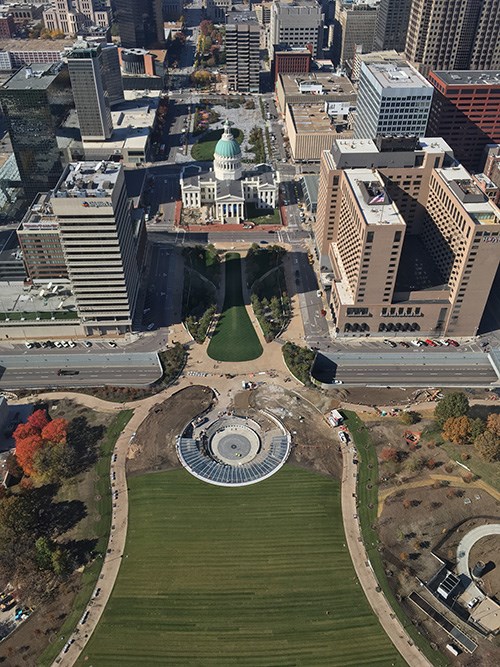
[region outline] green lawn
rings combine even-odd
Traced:
[[[257,335],[245,308],[242,291],[241,260],[239,253],[227,253],[225,263],[225,278],[226,282],[223,309],[214,333],[207,350],[208,355],[213,359],[220,361],[231,361],[235,362],[252,360],[257,358],[262,354],[263,350]]]
[[[130,478],[130,520],[126,552],[114,591],[98,627],[77,665],[108,667],[131,665],[152,666],[249,667],[359,667],[405,665],[376,621],[357,582],[345,543],[341,520],[339,483],[300,469],[286,467],[273,478],[249,487],[228,489],[207,485],[178,470]]]
[[[256,225],[281,225],[281,217],[278,209],[266,210],[257,208],[254,204],[248,203],[246,205],[246,219],[247,219]]]
[[[209,131],[201,137],[199,141],[193,146],[191,153],[193,160],[200,161],[212,161],[214,158],[214,152],[216,144],[223,134],[223,129],[218,129]],[[244,138],[243,132],[236,128],[232,128],[231,132],[240,145]]]
[[[478,456],[472,446],[460,446],[446,442],[443,446],[450,457],[457,461],[461,462],[469,468],[472,472],[498,491],[500,491],[500,462],[488,462]],[[461,468],[456,468],[454,474],[462,475],[468,472]],[[465,461],[461,458],[464,451],[471,457]]]
[[[383,562],[378,549],[379,541],[376,529],[378,505],[378,461],[375,449],[372,445],[368,428],[354,412],[343,410],[347,418],[347,425],[356,445],[359,459],[357,492],[358,500],[358,511],[362,534],[368,555],[379,584],[396,615],[414,642],[427,657],[435,667],[443,667],[449,663],[441,653],[432,649],[428,641],[420,634],[398,602],[393,593],[386,576]]]

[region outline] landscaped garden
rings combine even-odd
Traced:
[[[220,279],[220,259],[219,254],[213,245],[203,246],[186,247],[183,251],[185,266],[182,310],[184,323],[196,342],[201,343],[205,340],[206,334],[216,310],[216,294]]]
[[[329,478],[287,466],[270,480],[244,488],[230,489],[205,485],[181,470],[131,477],[129,481],[130,517],[126,548],[116,586],[100,623],[77,665],[132,665],[198,665],[220,667],[237,665],[358,667],[362,665],[402,667],[404,663],[374,617],[355,576],[345,541],[341,519],[339,483]]]
[[[230,361],[234,362],[247,361],[258,358],[262,354],[263,350],[257,335],[246,310],[242,290],[241,259],[239,253],[227,253],[225,261],[225,295],[222,313],[220,315],[213,335],[207,350],[208,355],[213,359],[220,361]]]
[[[198,161],[213,161],[214,157],[215,146],[223,133],[223,128],[215,130],[210,130],[203,135],[193,147],[191,153],[193,160]],[[243,143],[244,136],[242,131],[236,128],[231,128],[231,131],[234,137],[239,144]]]
[[[267,342],[271,341],[288,325],[291,315],[291,306],[289,297],[287,293],[283,262],[285,249],[277,245],[262,247],[254,243],[249,250],[245,259],[245,266],[248,285],[251,290],[251,303]]]

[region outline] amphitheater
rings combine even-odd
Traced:
[[[177,454],[181,463],[192,475],[208,483],[221,486],[244,486],[262,481],[277,472],[285,463],[290,452],[290,435],[278,419],[268,413],[259,412],[251,415],[242,415],[226,414],[196,420],[188,425],[176,442]]]

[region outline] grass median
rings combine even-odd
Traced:
[[[228,253],[225,262],[225,295],[222,313],[221,313],[207,351],[208,355],[215,360],[237,362],[253,360],[261,356],[263,349],[256,332],[249,317],[245,306],[242,289],[241,260],[239,253]]]

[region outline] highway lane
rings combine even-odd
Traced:
[[[6,389],[60,387],[95,386],[108,384],[123,386],[143,386],[152,383],[162,375],[157,353],[123,353],[108,355],[81,354],[65,355],[59,354],[7,355],[0,357],[0,389]],[[74,375],[58,375],[58,369],[79,372]]]

